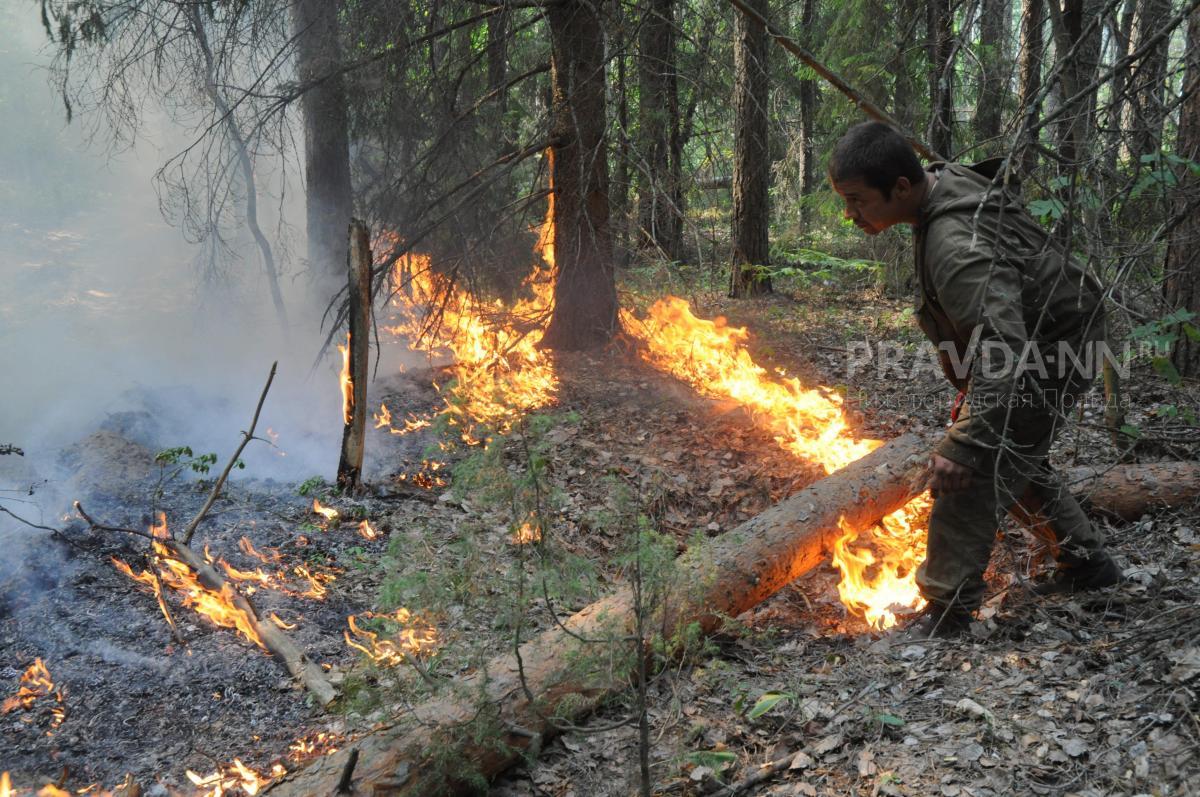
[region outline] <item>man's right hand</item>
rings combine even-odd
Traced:
[[[936,454],[932,454],[929,487],[933,499],[956,492],[964,490],[969,486],[973,475],[973,469]]]

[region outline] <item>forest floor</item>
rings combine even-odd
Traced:
[[[437,652],[420,656],[426,676],[438,680],[469,672],[482,659],[511,645],[516,611],[527,635],[602,595],[624,578],[640,512],[681,551],[694,534],[718,535],[822,475],[785,452],[745,412],[656,372],[626,348],[558,357],[558,400],[502,439],[489,460],[477,447],[448,455],[445,469],[424,476],[463,484],[413,487],[414,473],[437,439],[431,430],[400,437],[375,431],[370,443],[391,466],[371,475],[373,494],[341,497],[320,483],[282,484],[259,474],[230,485],[196,538],[240,569],[264,566],[237,545],[244,536],[266,557],[276,585],[254,595],[260,607],[297,626],[290,634],[347,694],[333,713],[316,708],[276,662],[233,634],[178,608],[183,644],[174,641],[154,600],[108,562],[111,555],[143,567],[142,541],[125,535],[92,535],[77,520],[60,524],[73,545],[38,539],[29,567],[0,577],[0,695],[16,694],[20,675],[39,657],[56,683],[50,693],[0,716],[1,764],[19,787],[114,785],[130,772],[147,795],[211,793],[211,785],[194,790],[183,773],[226,772],[227,794],[237,794],[234,759],[261,773],[297,764],[370,728],[425,687],[412,668],[371,666],[343,640],[348,616],[405,607],[437,629]],[[1023,532],[1007,528],[989,569],[990,596],[968,639],[914,644],[869,628],[837,601],[837,571],[823,565],[709,640],[669,659],[649,685],[650,774],[657,793],[706,794],[751,775],[762,763],[788,756],[789,766],[744,795],[1085,795],[1193,795],[1200,766],[1200,533],[1194,511],[1176,511],[1121,524],[1098,517],[1128,580],[1109,594],[1038,599],[1023,584],[1035,567]],[[724,315],[753,331],[750,348],[758,363],[841,391],[857,430],[880,439],[942,425],[953,394],[929,368],[849,366],[857,342],[919,340],[907,305],[860,287],[806,284],[801,291],[736,303],[711,293],[692,296],[698,316]],[[639,735],[627,695],[492,784],[492,795],[616,796],[637,794]],[[146,527],[156,507],[180,525],[205,501],[204,483],[171,484],[156,498],[152,454],[157,445],[132,417],[117,417],[70,455],[89,513],[113,525]],[[1171,386],[1146,368],[1127,383],[1131,424],[1171,444],[1154,456],[1196,459],[1197,441],[1176,416],[1200,411],[1194,391]],[[544,597],[516,606],[513,581],[546,572],[512,538],[512,493],[537,457],[549,515],[543,548],[560,578]],[[1103,464],[1115,458],[1096,411],[1087,410],[1054,450],[1058,464]],[[436,410],[441,400],[429,372],[410,371],[371,388],[398,415]],[[340,525],[312,514],[314,496],[342,513]],[[365,518],[381,533],[369,541],[357,529]]]

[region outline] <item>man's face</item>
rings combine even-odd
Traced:
[[[866,184],[862,179],[855,178],[841,182],[831,182],[834,189],[842,198],[845,204],[844,217],[854,222],[856,226],[868,235],[876,235],[891,226],[904,220],[900,203],[901,193],[894,188],[890,197],[885,198],[883,192]],[[907,182],[903,177],[900,181]]]

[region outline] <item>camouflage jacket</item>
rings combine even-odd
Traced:
[[[923,202],[914,235],[918,324],[938,349],[944,373],[955,386],[968,392],[970,411],[950,426],[936,453],[977,470],[985,467],[993,451],[1020,438],[1020,429],[1029,412],[1057,412],[1064,388],[1075,389],[1099,368],[1096,343],[1105,339],[1101,284],[1073,258],[1067,256],[1026,209],[1016,190],[991,179],[1000,164],[992,160],[974,167],[936,162],[926,168],[939,178]]]

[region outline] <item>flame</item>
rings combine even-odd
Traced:
[[[430,427],[432,423],[432,419],[411,414],[407,418],[403,427],[399,428],[394,427],[392,423],[392,414],[386,404],[381,403],[380,411],[373,416],[376,422],[375,428],[387,428],[390,433],[396,435],[404,435],[420,429]]]
[[[401,626],[397,634],[380,640],[379,634],[362,628],[358,624],[358,616],[350,615],[347,620],[350,631],[344,631],[344,637],[347,644],[363,653],[380,667],[390,667],[404,662],[408,656],[420,655],[429,651],[437,642],[436,629],[421,622],[408,610],[402,607],[390,614],[363,613],[362,618],[381,618]]]
[[[0,797],[12,797],[12,787],[9,772],[5,771],[0,774]]]
[[[295,624],[289,624],[277,615],[277,614],[273,612],[269,615],[269,619],[278,627],[283,630],[293,630],[298,626]]]
[[[525,522],[512,534],[512,542],[516,544],[527,544],[540,542],[542,538],[540,526],[529,522]]]
[[[154,541],[152,547],[158,566],[156,574],[146,570],[136,574],[129,565],[113,556],[111,560],[117,569],[135,581],[148,587],[158,600],[165,616],[169,619],[171,614],[166,610],[161,590],[160,582],[180,594],[185,606],[193,609],[221,627],[233,628],[259,647],[265,649],[265,645],[257,632],[253,619],[236,606],[234,601],[235,595],[232,585],[225,583],[219,592],[209,589],[202,584],[187,565],[171,557],[169,549],[160,542]],[[159,521],[150,529],[156,538],[165,539],[168,534],[165,516],[159,512]]]
[[[287,758],[295,763],[300,763],[315,757],[324,756],[337,752],[341,743],[341,737],[332,733],[322,731],[298,739],[290,744]]]
[[[365,519],[359,524],[358,528],[360,535],[367,540],[373,540],[378,538],[379,534],[377,530],[371,526],[369,520]]]
[[[330,521],[334,521],[339,518],[339,514],[337,510],[323,505],[314,497],[312,508],[313,512],[322,516]]]
[[[187,778],[198,788],[205,789],[204,797],[222,797],[229,789],[238,788],[246,795],[257,795],[264,785],[270,782],[271,778],[265,777],[244,764],[238,759],[234,759],[233,764],[220,767],[210,775],[201,775],[191,770],[186,771]]]
[[[293,573],[309,583],[309,589],[300,596],[322,601],[327,593],[326,584],[336,581],[336,576],[331,573],[323,572],[312,572],[306,565],[296,565],[293,569]]]
[[[339,378],[340,388],[342,395],[342,405],[344,422],[347,426],[351,423],[354,409],[354,388],[350,372],[350,349],[351,337],[348,331],[347,336],[347,342],[345,346],[339,344],[337,348],[341,352],[343,362]]]
[[[400,473],[395,477],[398,482],[408,482],[420,488],[429,490],[438,487],[446,486],[447,481],[436,473],[447,464],[434,460],[422,460],[419,470],[414,473]]]
[[[502,302],[479,299],[433,270],[428,255],[409,253],[397,258],[392,283],[403,288],[395,293],[394,304],[402,311],[403,319],[388,330],[417,342],[428,352],[447,351],[454,357],[452,386],[448,390],[442,411],[460,431],[461,438],[469,444],[478,444],[483,433],[475,427],[504,431],[527,411],[550,404],[558,389],[558,379],[550,359],[538,346],[553,306],[554,271],[552,204],[539,234],[538,248],[546,267],[535,267],[522,283],[522,292],[528,295],[507,308]],[[411,419],[404,430],[390,429],[399,435],[428,424],[425,420]]]
[[[239,539],[238,548],[245,554],[264,563],[275,563],[281,561],[283,557],[282,553],[276,549],[272,548],[264,548],[265,553],[259,552],[247,537],[244,536]]]
[[[857,437],[843,411],[841,396],[827,388],[809,389],[797,379],[773,375],[753,360],[744,345],[749,335],[744,328],[728,326],[723,317],[710,321],[696,317],[685,300],[668,296],[655,303],[641,321],[626,311],[621,314],[626,331],[643,342],[643,357],[653,365],[690,384],[706,394],[733,399],[748,409],[756,423],[770,431],[779,445],[791,454],[822,466],[830,474],[879,447],[881,441]],[[897,611],[923,606],[915,581],[916,566],[924,555],[923,530],[918,520],[929,507],[928,496],[921,496],[882,520],[872,540],[873,549],[851,546],[861,531],[842,524],[843,534],[834,546],[833,563],[842,572],[838,590],[843,604],[878,629],[895,625]]]
[[[62,688],[57,688],[41,658],[37,658],[21,676],[19,687],[16,694],[4,700],[0,707],[0,715],[8,714],[19,709],[26,712],[31,711],[39,699],[50,696],[54,696],[55,704],[50,708],[51,720],[51,728],[45,734],[50,737],[66,718],[65,697]]]

